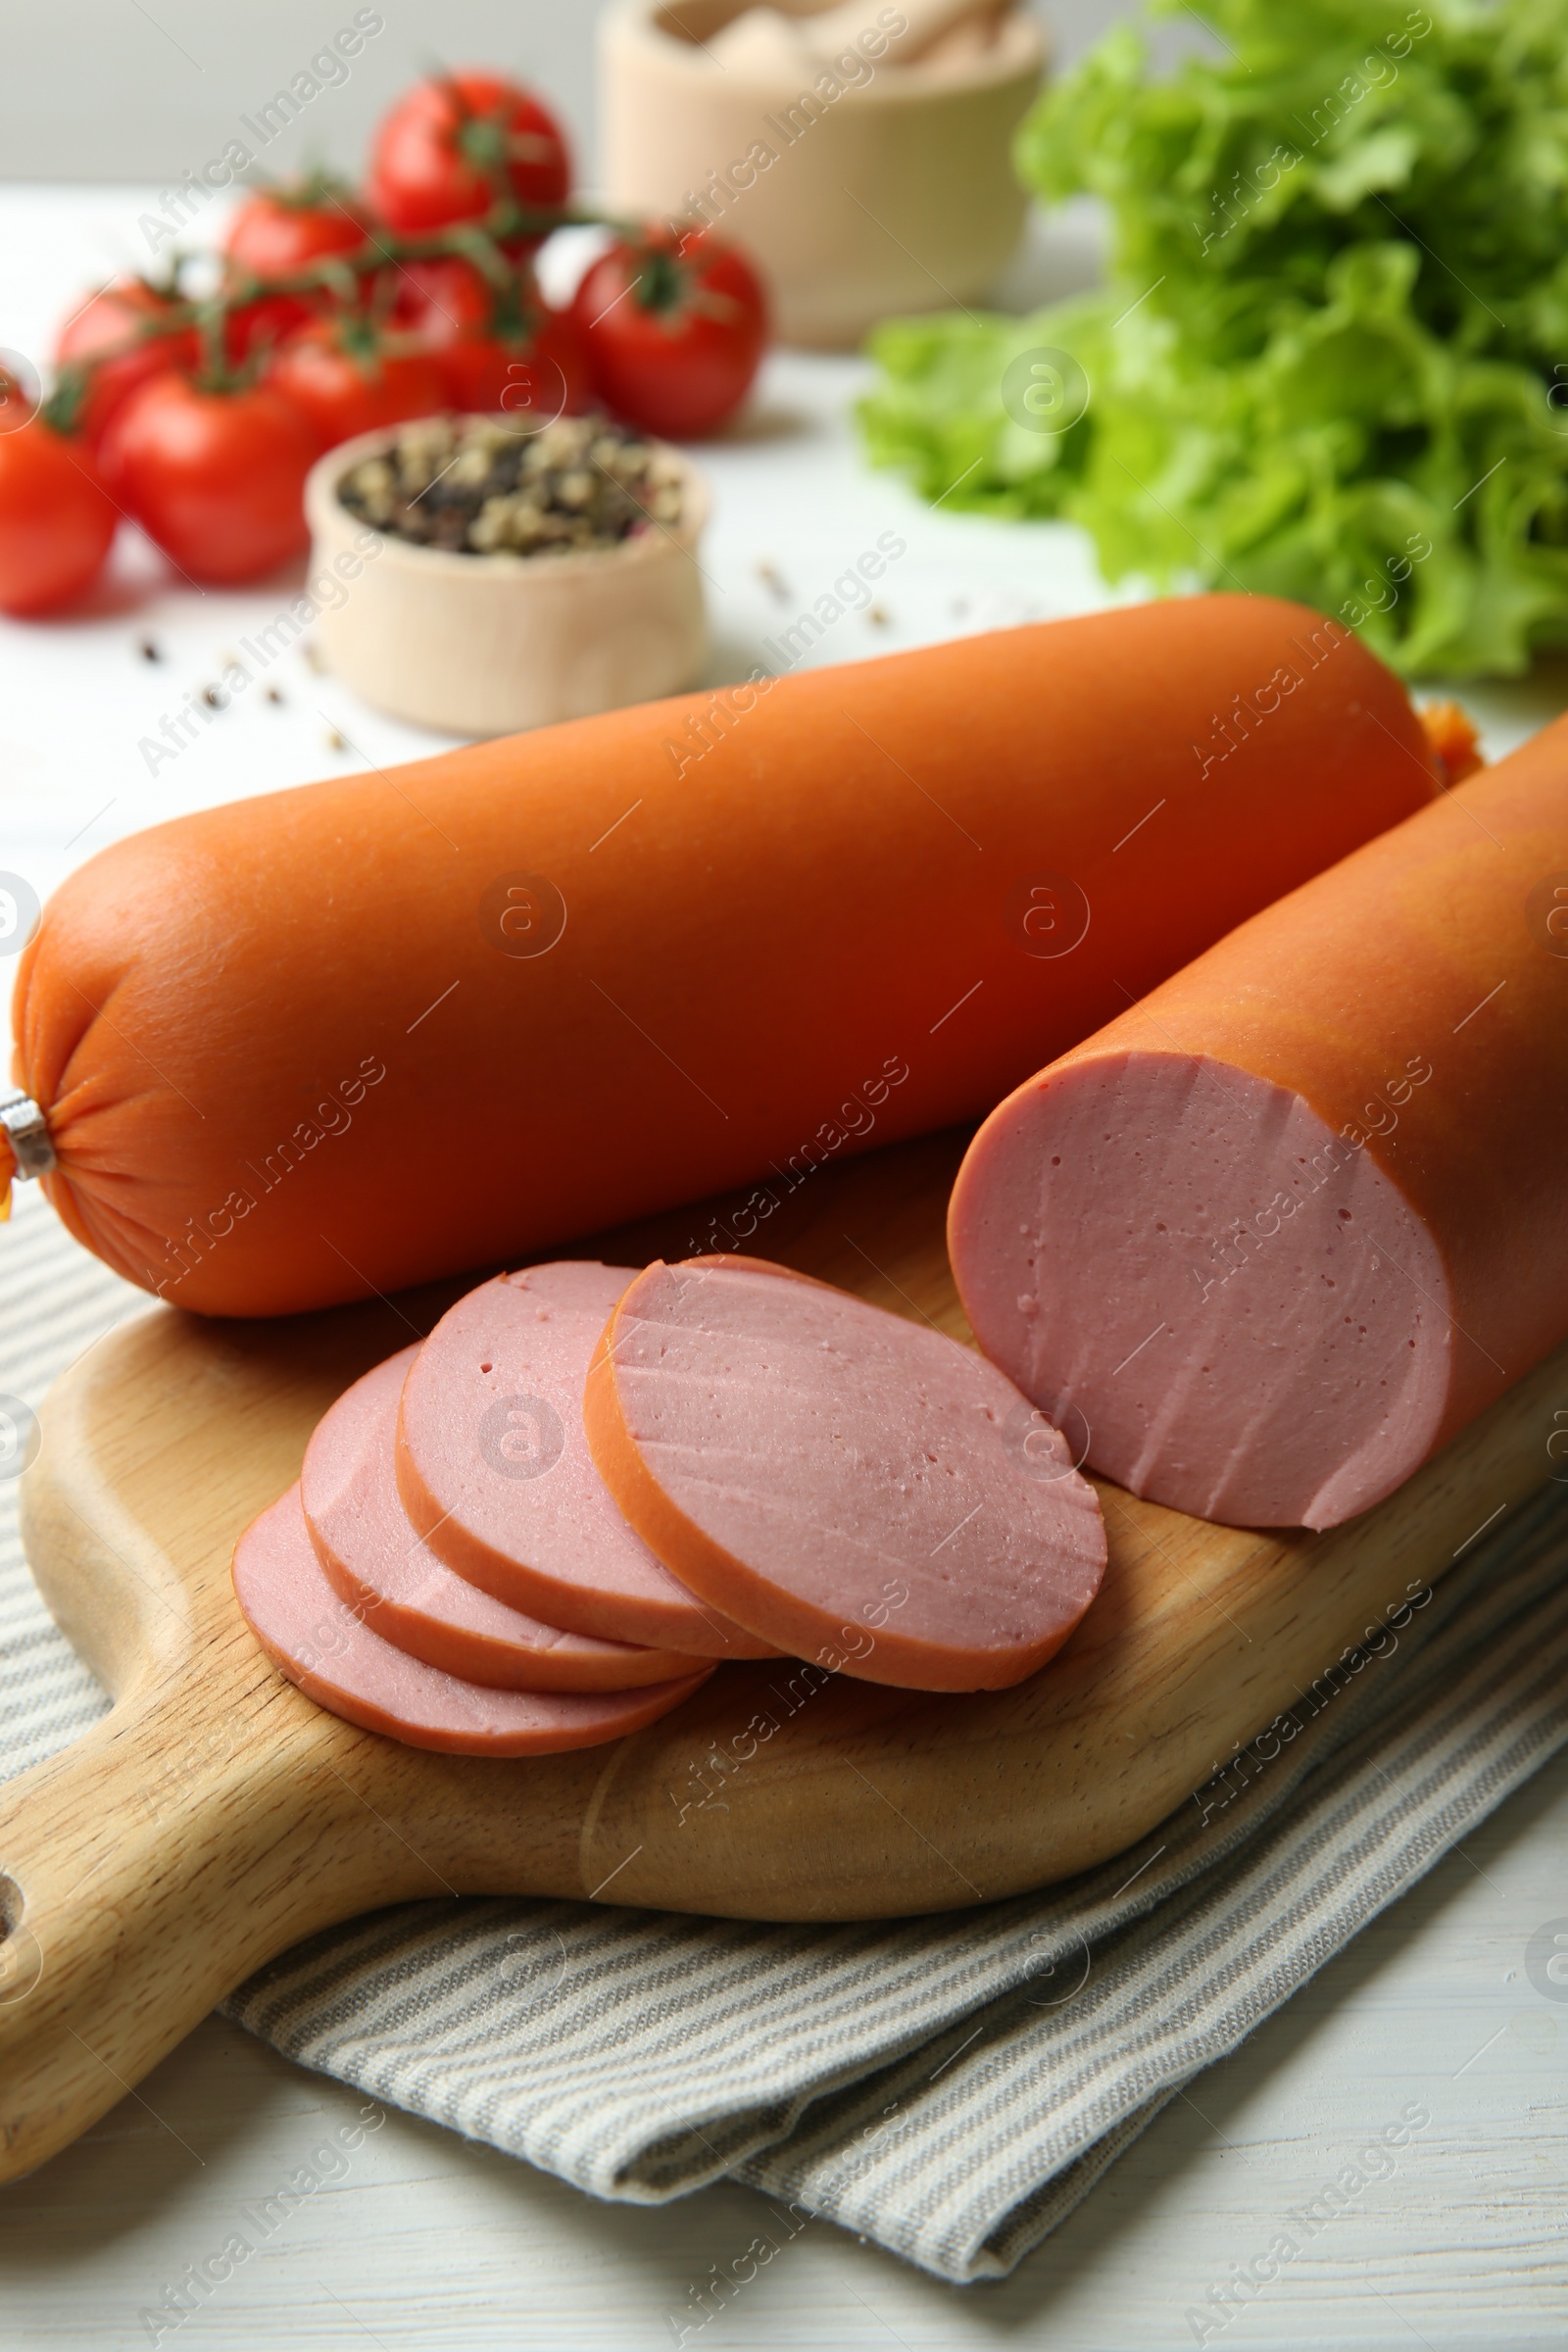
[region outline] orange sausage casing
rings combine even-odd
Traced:
[[[1508,758],[1261,912],[1002,1102],[974,1138],[954,1191],[949,1239],[958,1288],[980,1343],[1102,1473],[1173,1508],[1239,1523],[1332,1525],[1378,1501],[1568,1335],[1568,720],[1558,720]]]
[[[125,839],[81,867],[51,900],[19,973],[14,1079],[45,1113],[58,1165],[44,1185],[72,1231],[131,1281],[199,1311],[251,1315],[303,1309],[537,1250],[549,1243],[755,1179],[756,1223],[823,1161],[977,1113],[1245,917],[1432,797],[1435,763],[1401,687],[1355,640],[1302,609],[1261,598],[1212,597],[1115,611],[637,709],[196,813]]]

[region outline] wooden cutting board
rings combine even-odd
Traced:
[[[1111,1552],[1102,1593],[1068,1646],[1032,1682],[999,1694],[930,1698],[779,1664],[724,1668],[681,1709],[622,1743],[556,1758],[490,1762],[419,1752],[337,1721],[280,1679],[240,1619],[228,1580],[230,1549],[248,1520],[294,1479],[316,1418],[351,1379],[430,1324],[466,1282],[363,1306],[267,1323],[208,1322],[156,1306],[92,1348],[46,1400],[43,1448],[24,1487],[28,1555],[54,1616],[114,1695],[114,1709],[87,1735],[0,1792],[0,2180],[27,2171],[89,2126],[242,1979],[294,1940],[360,1911],[410,1897],[516,1891],[769,1920],[852,1920],[946,1909],[1040,1886],[1120,1851],[1180,1805],[1361,1637],[1552,1472],[1546,1446],[1568,1395],[1568,1351],[1535,1374],[1376,1512],[1321,1537],[1219,1529],[1102,1487]],[[578,1247],[621,1263],[713,1246],[715,1215],[736,1241],[967,1339],[942,1244],[945,1200],[964,1137],[947,1134],[818,1172],[756,1233],[719,1201]]]

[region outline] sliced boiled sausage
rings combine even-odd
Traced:
[[[1209,1519],[1329,1527],[1373,1505],[1568,1334],[1568,721],[1555,722],[1520,751],[1281,900],[1005,1100],[975,1136],[953,1194],[949,1244],[961,1298],[981,1346],[1049,1416],[1087,1423],[1087,1459],[1134,1492]]]
[[[582,1427],[583,1389],[594,1347],[632,1271],[589,1261],[563,1261],[497,1278],[467,1295],[436,1325],[406,1379],[399,1417],[398,1484],[415,1528],[461,1576],[514,1608],[602,1640],[648,1644],[707,1658],[765,1657],[777,1653],[676,1580],[626,1522],[594,1467]]]
[[[1096,1595],[1107,1554],[1098,1500],[1061,1440],[997,1369],[948,1337],[783,1268],[745,1258],[652,1264],[620,1298],[594,1360],[584,1411],[594,1457],[620,1509],[685,1585],[770,1642],[858,1678],[929,1690],[1002,1688],[1024,1678],[1059,1648]]]
[[[412,1657],[374,1633],[333,1592],[312,1543],[296,1484],[253,1523],[235,1547],[233,1581],[239,1605],[256,1637],[286,1677],[332,1714],[417,1747],[455,1753],[504,1756],[564,1751],[615,1740],[672,1710],[705,1680],[708,1672],[624,1692],[506,1691],[451,1676]]]
[[[355,1383],[325,1413],[307,1448],[300,1481],[303,1506],[315,1547],[332,1588],[384,1641],[450,1674],[502,1689],[598,1691],[642,1687],[705,1670],[710,1661],[689,1655],[569,1633],[514,1609],[461,1577],[422,1542],[407,1516],[396,1487],[396,1427],[404,1377],[419,1351],[416,1346],[405,1348]]]

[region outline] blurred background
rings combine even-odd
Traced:
[[[605,706],[416,700],[402,662],[358,668],[333,607],[317,615],[291,687],[242,708],[212,685],[305,571],[309,454],[440,413],[597,414],[695,451],[707,634],[654,684],[596,637],[588,650],[622,701],[898,649],[1144,596],[1217,587],[1287,596],[1342,620],[1405,676],[1456,688],[1494,747],[1568,696],[1568,74],[1560,0],[1389,9],[1388,0],[903,0],[908,23],[874,0],[275,0],[257,10],[179,0],[0,0],[0,403],[12,431],[47,394],[38,429],[14,442],[10,509],[0,479],[0,796],[32,794],[33,864],[51,874],[112,829],[318,773]],[[837,598],[826,585],[886,538],[901,550],[887,593]],[[524,191],[523,115],[542,106],[553,192]],[[567,684],[514,626],[508,658],[560,700]],[[27,467],[53,468],[44,534],[24,528]],[[505,120],[518,151],[475,165],[466,135]],[[469,68],[522,86],[469,99],[449,78]],[[265,292],[349,251],[359,272]],[[192,372],[197,336],[220,331],[226,367]],[[198,730],[185,741],[166,705],[175,674]],[[355,604],[367,644],[385,639],[368,590]],[[194,455],[174,432],[182,403],[201,408]],[[477,112],[431,131],[428,98]],[[52,435],[83,436],[98,481]],[[289,477],[267,489],[258,447]]]
[[[339,24],[353,22],[356,6],[314,0],[270,0],[267,8],[218,8],[199,0],[54,0],[44,9],[8,0],[1,10],[6,63],[0,85],[0,178],[13,181],[165,182],[186,165],[194,169],[240,132],[240,122],[290,82]],[[376,120],[403,87],[434,64],[492,63],[548,91],[575,141],[583,182],[597,184],[592,61],[599,5],[582,0],[383,0],[384,30],[368,40],[346,80],[322,93],[267,150],[270,175],[320,161],[352,173]],[[1142,14],[1132,0],[1037,0],[1032,11],[1050,27],[1059,60],[1071,61],[1117,20]],[[1214,45],[1195,22],[1189,38],[1179,26],[1158,27],[1155,56]]]

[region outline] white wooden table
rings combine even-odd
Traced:
[[[948,2289],[822,2224],[807,2228],[727,2315],[685,2340],[703,2347],[996,2347],[1019,2341],[1074,2352],[1152,2352],[1200,2340],[1188,2314],[1346,2164],[1362,2136],[1419,2101],[1432,2116],[1398,2163],[1209,2342],[1240,2352],[1286,2344],[1353,2348],[1560,2346],[1568,2334],[1568,2133],[1564,2106],[1568,1999],[1547,2000],[1524,1978],[1524,1948],[1541,1923],[1568,1915],[1568,1757],[1549,1767],[1246,2044],[1169,2107],[1066,2227],[1003,2286]],[[753,2236],[757,2204],[748,2191],[719,2186],[663,2209],[602,2206],[500,2154],[388,2111],[341,2174],[301,2199],[261,2249],[175,2322],[166,2296],[243,2226],[240,2209],[271,2197],[365,2102],[212,2019],[83,2141],[0,2196],[0,2348],[108,2352],[177,2340],[183,2352],[271,2352],[275,2345],[635,2352],[679,2341],[671,2316]],[[269,673],[283,701],[249,697],[153,776],[138,742],[298,591],[294,581],[204,598],[171,581],[150,550],[129,542],[90,614],[48,625],[0,624],[0,863],[47,892],[68,868],[120,833],[206,803],[441,747],[370,711],[293,653]],[[772,362],[751,425],[702,456],[717,495],[710,544],[715,679],[739,674],[884,531],[905,539],[873,616],[850,614],[832,626],[809,659],[831,662],[1105,601],[1077,533],[925,511],[858,463],[843,415],[860,374],[852,363],[784,357]],[[39,354],[76,288],[136,256],[140,191],[0,190],[0,345]],[[1560,707],[1550,684],[1466,694],[1496,753]]]

